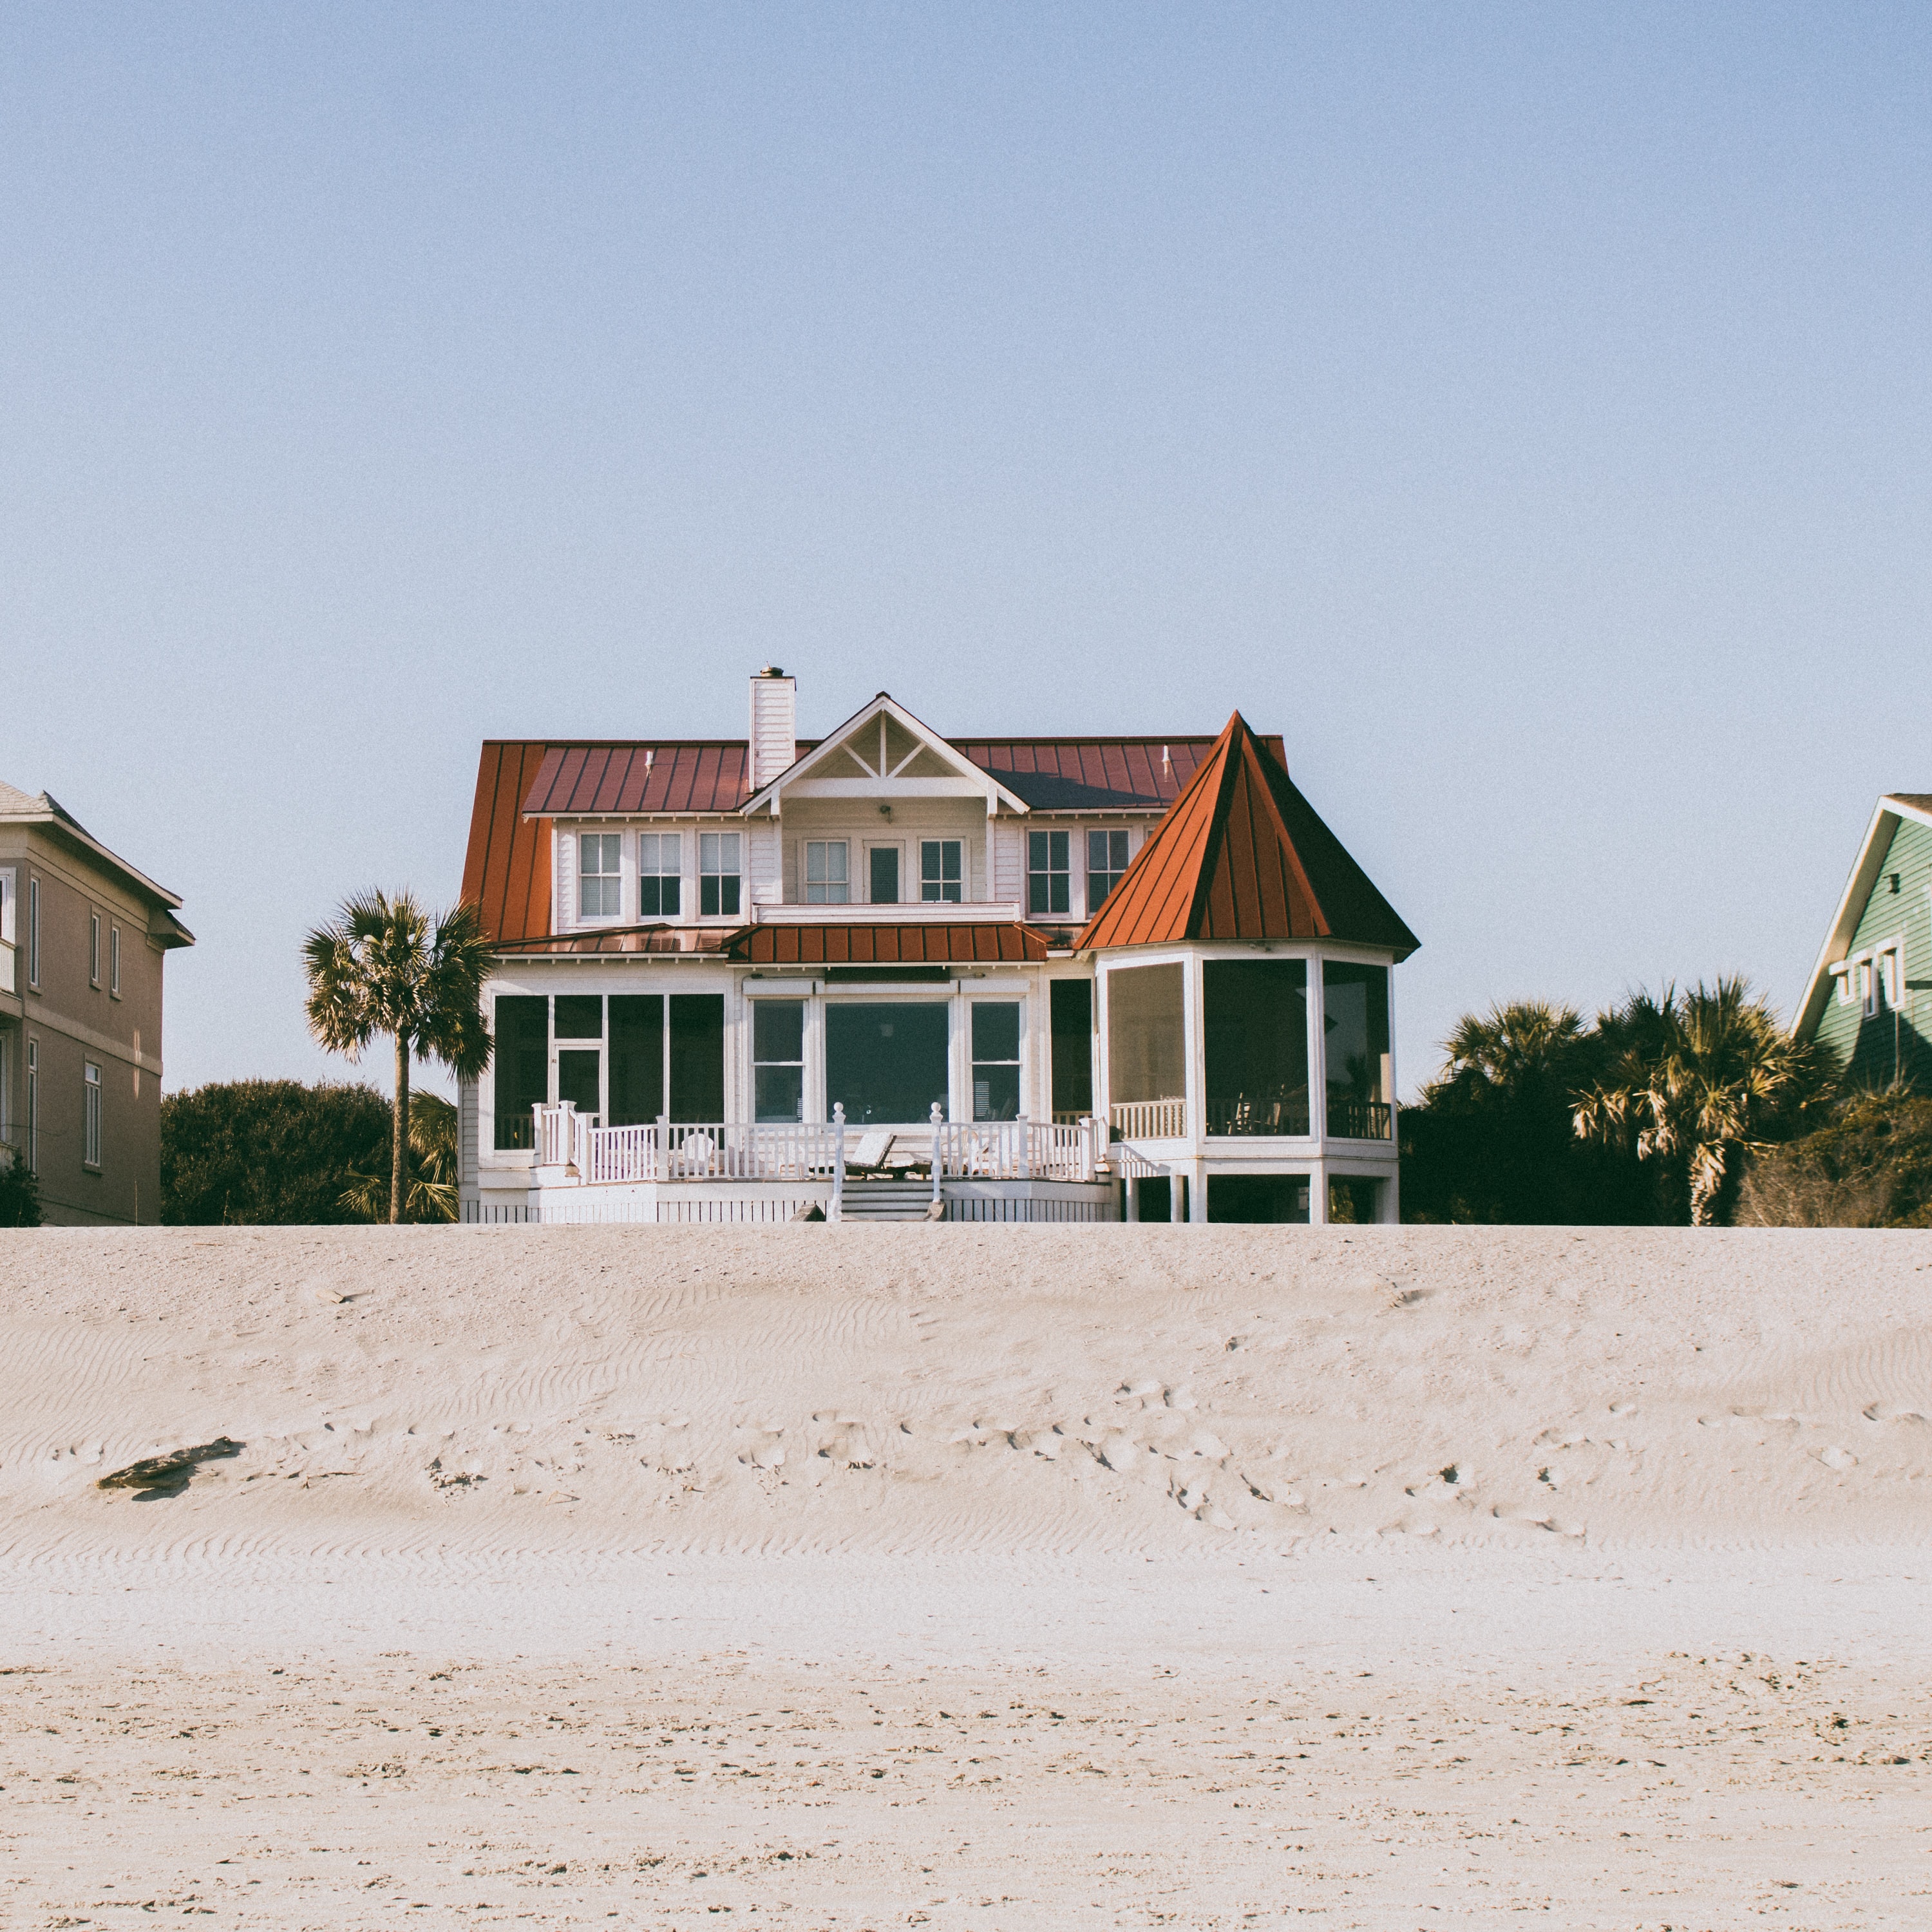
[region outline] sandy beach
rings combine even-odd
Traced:
[[[888,1228],[172,1231],[0,1236],[10,1289],[0,1355],[0,1924],[124,1925],[136,1911],[245,1926],[706,1924],[754,1917],[802,1927],[1487,1924],[1526,1910],[1568,1927],[1921,1925],[1932,1900],[1927,1578],[1932,1571],[1932,1237],[1546,1230]],[[211,1453],[104,1490],[103,1478],[187,1450]]]

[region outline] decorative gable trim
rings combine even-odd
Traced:
[[[1793,1038],[1807,1042],[1815,1036],[1832,992],[1832,967],[1842,964],[1856,935],[1897,830],[1906,818],[1932,826],[1932,798],[1918,794],[1887,794],[1879,800],[1824,943],[1815,962],[1792,1030]]]
[[[883,692],[784,772],[754,794],[741,808],[746,815],[778,812],[784,798],[879,799],[968,796],[984,799],[988,818],[1003,810],[1024,814],[1029,808],[1023,799],[958,751]],[[868,726],[875,728],[877,743],[870,741]]]

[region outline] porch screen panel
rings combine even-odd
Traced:
[[[724,1118],[724,1000],[722,994],[673,994],[669,996],[670,1071],[669,1113],[672,1120],[717,1124]]]
[[[1392,1070],[1388,1019],[1388,969],[1384,966],[1328,962],[1323,970],[1328,1132],[1331,1136],[1386,1139],[1390,1136]]]
[[[1207,1126],[1209,1135],[1301,1136],[1310,1132],[1308,1070],[1307,967],[1303,960],[1209,961],[1203,968]]]
[[[533,1108],[548,1099],[548,1000],[544,996],[499,995],[494,1001],[494,1148],[499,1150],[529,1150],[534,1145]]]
[[[1182,965],[1178,963],[1114,970],[1108,975],[1107,1022],[1110,1099],[1116,1103],[1182,1099],[1186,1092]]]
[[[579,1114],[592,1116],[601,1115],[600,1076],[601,1053],[595,1048],[562,1048],[558,1054],[558,1094],[560,1102],[572,1102]]]
[[[609,1079],[610,1126],[627,1126],[653,1123],[664,1110],[664,1003],[662,995],[612,995],[609,1000]]]
[[[848,1123],[924,1124],[936,1100],[945,1117],[948,1098],[948,1004],[851,1003],[829,1004],[826,1010],[827,1108],[843,1102]]]
[[[1090,1114],[1093,1106],[1092,1054],[1092,985],[1087,980],[1055,980],[1050,982],[1049,1008],[1052,1043],[1052,1109],[1055,1120],[1074,1120]]]
[[[803,1118],[804,1004],[801,1001],[760,998],[752,1002],[754,1075],[754,1118],[758,1122],[796,1122]]]

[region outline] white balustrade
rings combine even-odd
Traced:
[[[1069,1124],[1026,1120],[948,1124],[934,1127],[938,1160],[945,1175],[970,1179],[1089,1181],[1094,1180],[1100,1142],[1099,1123],[1085,1119]]]
[[[1184,1097],[1172,1097],[1147,1101],[1115,1102],[1112,1108],[1111,1118],[1112,1128],[1126,1140],[1185,1138],[1186,1104]]]

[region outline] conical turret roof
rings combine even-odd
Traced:
[[[1190,781],[1075,943],[1082,950],[1202,940],[1280,940],[1324,938],[1390,948],[1401,959],[1418,949],[1418,940],[1292,782],[1286,768],[1236,712]]]

